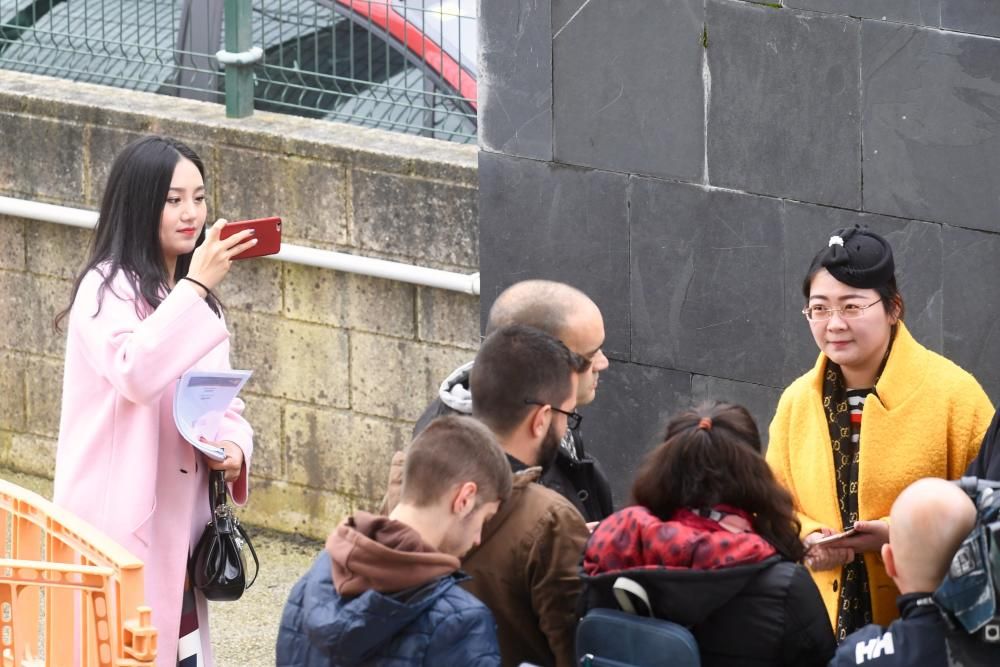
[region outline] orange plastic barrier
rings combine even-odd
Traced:
[[[0,620],[0,667],[69,667],[77,664],[86,667],[141,667],[154,665],[157,642],[156,631],[151,624],[151,609],[144,606],[142,562],[95,528],[36,494],[0,479]]]

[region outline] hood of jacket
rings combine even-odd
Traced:
[[[699,516],[688,510],[679,510],[669,521],[662,521],[642,506],[630,506],[605,519],[592,534],[585,549],[582,570],[587,595],[598,596],[588,600],[588,607],[599,606],[617,608],[613,592],[614,580],[623,576],[635,581],[646,589],[655,616],[690,626],[697,625],[736,596],[766,568],[781,560],[771,545],[750,530],[747,514],[721,505],[712,512],[714,518]]]
[[[470,361],[454,370],[441,384],[439,388],[439,399],[448,407],[464,415],[472,415],[472,397],[469,387],[469,377],[474,362]]]
[[[400,522],[359,512],[344,521],[328,539],[325,551],[320,554],[308,576],[302,600],[303,629],[313,645],[331,657],[333,664],[348,666],[362,664],[429,609],[442,594],[466,577],[457,571],[460,562],[453,556],[438,552],[426,544],[413,529]],[[331,595],[332,588],[338,595]]]
[[[333,562],[333,578],[337,593],[342,596],[355,596],[370,590],[382,593],[392,593],[412,588],[454,572],[461,565],[456,557],[439,552],[425,543],[417,532],[405,524],[388,518],[359,511],[353,516],[346,519],[327,539],[326,548]]]

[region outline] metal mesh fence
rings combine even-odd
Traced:
[[[259,109],[334,120],[462,142],[476,141],[476,0],[0,0],[0,68],[215,102],[226,101],[226,77],[215,55],[225,44],[225,16],[238,2],[251,7],[251,44],[262,49],[264,57],[253,65],[253,107]]]

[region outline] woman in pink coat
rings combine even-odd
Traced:
[[[255,243],[246,231],[220,241],[223,219],[206,229],[206,200],[203,162],[190,148],[174,140],[150,135],[128,145],[116,159],[110,171],[88,264],[75,283],[70,308],[57,318],[57,323],[69,314],[61,418],[56,467],[54,500],[103,531],[144,562],[146,602],[153,608],[153,622],[158,631],[158,667],[212,665],[206,601],[185,582],[188,557],[210,517],[207,471],[224,469],[235,503],[246,503],[253,430],[242,417],[243,402],[235,400],[226,414],[216,441],[228,454],[224,462],[209,461],[180,436],[171,413],[176,382],[187,369],[229,369],[229,334],[213,291],[226,275],[235,256]]]

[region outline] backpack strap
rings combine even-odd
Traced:
[[[620,608],[626,613],[653,618],[652,609],[648,595],[643,586],[633,580],[626,577],[618,577],[613,584],[613,593]]]

